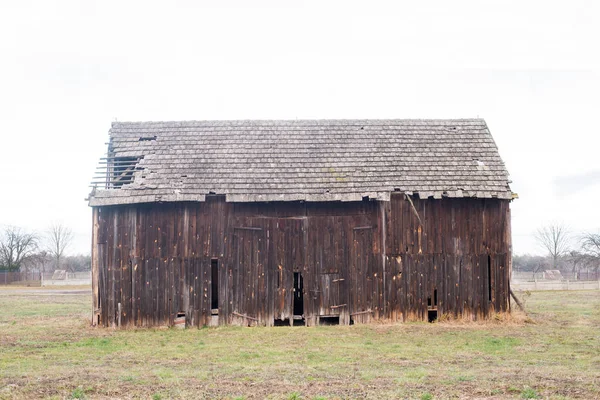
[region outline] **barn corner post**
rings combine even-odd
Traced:
[[[95,327],[98,323],[99,308],[98,283],[98,250],[97,246],[98,230],[98,207],[92,207],[92,233],[91,256],[92,282],[92,307],[91,324]]]
[[[507,307],[509,312],[511,312],[511,296],[512,290],[511,286],[512,274],[512,268],[513,262],[512,257],[513,257],[512,234],[512,222],[510,202],[507,204],[506,219],[506,238],[508,253],[507,258],[508,268],[507,275],[508,273],[507,282],[507,286],[508,288],[506,296]]]

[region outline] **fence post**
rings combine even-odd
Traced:
[[[567,278],[566,282],[567,286],[567,291],[570,290],[569,287],[569,281]]]

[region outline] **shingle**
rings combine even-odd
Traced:
[[[386,200],[394,188],[434,198],[472,196],[488,198],[512,199],[508,175],[485,121],[481,119],[456,120],[349,120],[219,121],[127,122],[114,122],[110,130],[112,157],[142,157],[133,182],[119,189],[97,189],[90,197],[90,206],[160,201],[203,201],[209,192],[226,195],[227,201],[345,201],[360,200],[365,195]]]

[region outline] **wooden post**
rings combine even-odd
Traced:
[[[509,290],[510,294],[515,301],[517,305],[521,310],[527,314],[527,313],[523,305],[515,295],[512,290]]]
[[[98,268],[98,247],[97,243],[98,239],[98,231],[99,227],[98,218],[98,208],[93,206],[92,217],[92,241],[91,258],[92,280],[92,324],[94,327],[97,323],[97,310],[99,309],[98,280],[99,273]]]
[[[117,325],[120,329],[121,325],[121,304],[119,301],[118,306],[118,325]]]

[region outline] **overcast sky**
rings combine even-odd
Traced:
[[[539,227],[552,221],[563,221],[575,232],[600,230],[600,140],[595,117],[600,111],[600,6],[596,1],[429,1],[425,2],[277,1],[159,2],[143,1],[2,1],[0,5],[0,150],[0,225],[12,224],[42,233],[52,221],[71,226],[77,237],[69,252],[89,253],[91,238],[91,211],[85,200],[98,159],[104,152],[111,120],[367,118],[485,118],[513,180],[512,188],[521,198],[512,203],[514,253],[540,253],[531,234]]]

